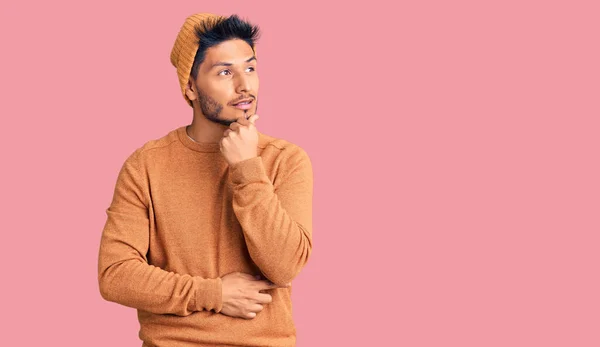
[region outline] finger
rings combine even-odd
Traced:
[[[255,300],[257,303],[264,304],[268,304],[272,302],[272,297],[270,294],[262,293],[258,293],[255,298]]]
[[[229,130],[232,129],[230,130],[237,131],[242,125],[242,124],[238,122],[234,122],[230,124],[230,129],[227,130]]]
[[[248,118],[248,120],[251,124],[255,124],[256,120],[260,119],[258,118],[260,117],[256,114],[252,115],[252,116]]]
[[[258,280],[256,283],[256,288],[259,290],[263,290],[272,289],[271,282],[270,282],[266,280]]]
[[[253,280],[251,281],[257,280],[254,278],[256,277],[252,275],[247,273],[237,272],[237,275],[242,278],[248,280]]]
[[[255,318],[256,317],[256,313],[254,312],[249,312],[249,314],[248,312],[244,318],[251,319]]]
[[[240,135],[239,134],[239,133],[230,129],[227,129],[224,133],[224,134],[222,139],[226,140],[229,139],[234,138]]]
[[[259,304],[255,304],[251,306],[250,311],[255,312],[257,313],[262,311],[264,309],[263,305]]]

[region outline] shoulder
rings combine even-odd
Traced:
[[[259,140],[259,146],[262,152],[260,154],[266,166],[272,171],[274,183],[277,186],[289,181],[290,177],[296,177],[303,181],[312,181],[313,169],[310,157],[304,148],[297,144],[287,140],[267,135],[261,133]]]
[[[126,160],[125,164],[129,164],[139,168],[141,166],[141,162],[147,161],[150,159],[156,159],[155,157],[161,154],[161,149],[167,149],[173,145],[178,143],[177,130],[179,129],[173,129],[163,136],[155,139],[152,139],[144,143],[133,151]]]
[[[299,145],[290,141],[272,136],[260,132],[259,145],[262,151],[262,155],[276,157],[280,161],[289,163],[293,162],[304,161],[310,163],[310,158],[306,150]]]
[[[173,129],[165,135],[161,137],[156,139],[150,140],[143,144],[137,151],[139,151],[140,155],[150,155],[156,152],[156,150],[166,148],[179,143],[178,135],[177,133],[179,129]]]

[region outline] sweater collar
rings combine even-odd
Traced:
[[[217,142],[213,143],[203,142],[197,142],[189,137],[186,130],[186,126],[182,126],[177,129],[178,138],[186,147],[195,151],[202,152],[220,152],[220,144]],[[269,142],[266,135],[258,131],[259,136],[258,147],[264,149]]]

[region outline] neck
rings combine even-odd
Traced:
[[[224,133],[229,127],[211,121],[205,118],[201,111],[197,111],[197,108],[194,108],[194,114],[192,122],[187,128],[187,133],[194,141],[202,143],[218,143],[222,138]]]

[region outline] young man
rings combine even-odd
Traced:
[[[225,17],[204,13],[188,17],[180,30],[171,54],[171,61],[176,68],[183,96],[193,109],[193,123],[173,130],[160,139],[147,142],[126,160],[118,176],[113,199],[107,211],[107,219],[102,235],[99,254],[99,288],[104,299],[137,309],[143,346],[295,346],[296,332],[292,317],[291,283],[308,261],[312,248],[312,210],[313,176],[311,163],[305,151],[297,145],[258,132],[256,114],[259,85],[255,45],[259,29],[235,16]]]

